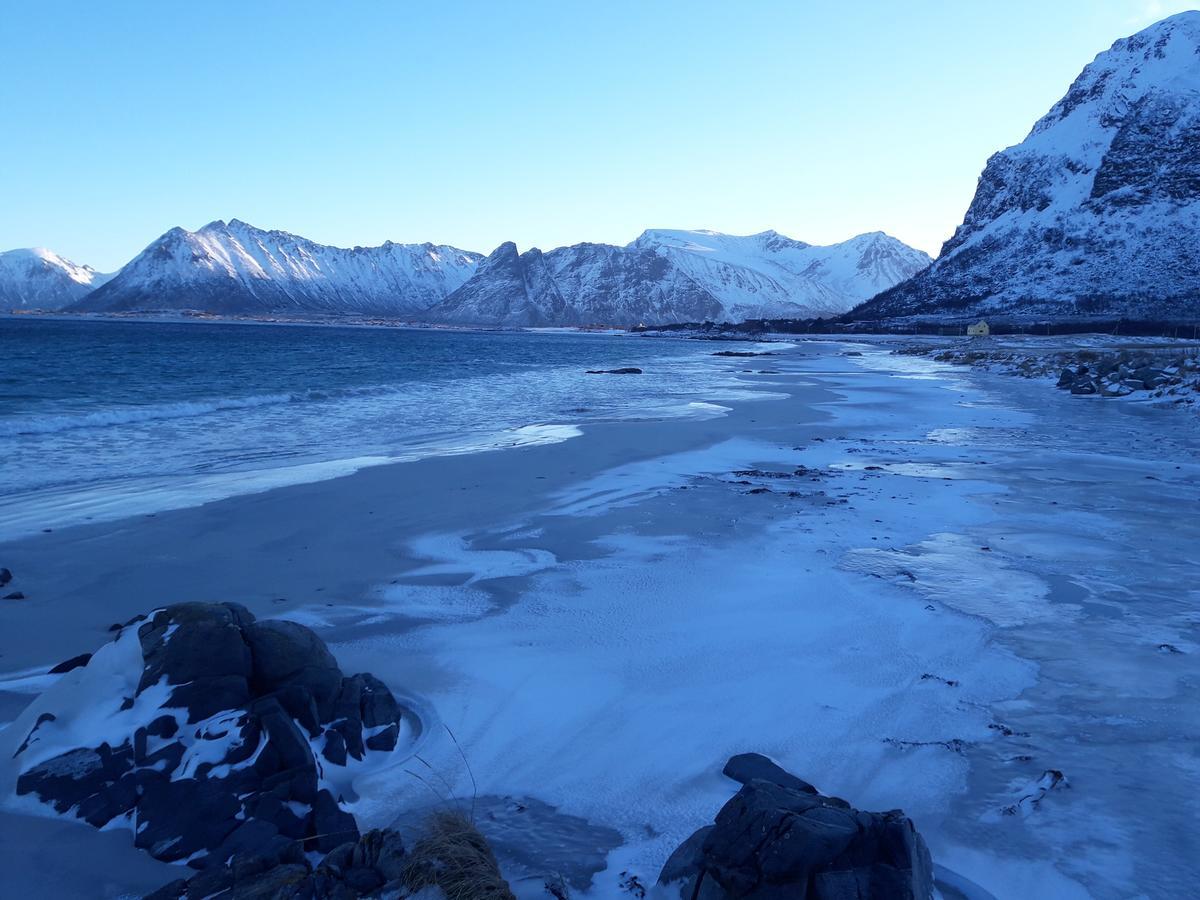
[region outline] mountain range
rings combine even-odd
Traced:
[[[508,241],[487,256],[443,245],[386,243],[378,247],[333,248],[285,232],[263,230],[237,220],[212,222],[194,232],[173,227],[94,290],[72,294],[27,296],[21,282],[8,287],[9,305],[93,312],[199,310],[221,314],[281,314],[296,313],[380,315],[420,322],[519,326],[658,323],[774,316],[808,317],[837,315],[929,264],[929,256],[877,231],[824,247],[805,244],[770,231],[741,238],[710,231],[648,231],[627,246],[585,243],[544,252],[535,248],[521,253]]]
[[[199,310],[229,314],[376,314],[417,322],[499,325],[633,324],[836,317],[859,323],[901,319],[1195,319],[1200,317],[1200,10],[1166,18],[1097,55],[1023,141],[988,159],[968,211],[936,260],[878,231],[828,246],[813,246],[770,231],[739,237],[708,231],[648,230],[627,246],[584,243],[543,252],[506,242],[487,256],[442,245],[386,243],[380,247],[337,249],[280,231],[264,231],[237,220],[212,222],[195,232],[172,228],[111,277],[39,249],[0,253],[0,306],[88,311]]]
[[[1064,96],[1034,126],[1024,141],[989,158],[966,216],[932,266],[855,309],[849,317],[860,320],[912,317],[1089,318],[1196,319],[1200,313],[1200,10],[1175,15],[1113,45],[1085,67]]]

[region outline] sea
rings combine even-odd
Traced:
[[[0,325],[0,540],[70,525],[197,505],[222,498],[346,475],[364,466],[568,440],[589,424],[610,421],[720,415],[722,401],[744,398],[733,367],[713,358],[713,343],[622,334],[482,332],[350,326],[72,320],[3,317]],[[643,375],[589,375],[588,369],[643,368]]]

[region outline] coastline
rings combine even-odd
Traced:
[[[860,347],[843,357],[837,344],[802,344],[770,361],[779,374],[748,376],[754,390],[789,394],[789,400],[735,401],[723,417],[590,425],[564,443],[374,467],[337,479],[287,487],[137,519],[75,527],[0,545],[2,560],[20,576],[29,600],[3,607],[3,628],[23,639],[4,649],[3,672],[31,670],[99,646],[109,624],[167,602],[236,599],[259,615],[292,617],[318,627],[346,669],[375,672],[400,693],[418,695],[461,739],[483,794],[533,797],[620,833],[623,841],[594,879],[593,897],[611,896],[618,873],[632,869],[651,882],[668,848],[713,814],[730,792],[718,769],[730,751],[757,750],[863,808],[903,807],[915,818],[938,861],[987,888],[1025,886],[1031,896],[1069,896],[1108,878],[1114,889],[1187,873],[1187,862],[1153,876],[1155,833],[1130,833],[1120,859],[1071,859],[1072,848],[1109,833],[1141,793],[1099,782],[1112,757],[1101,748],[1070,747],[1081,726],[1106,729],[1108,745],[1136,739],[1104,706],[1102,672],[1071,653],[1069,632],[1086,634],[1114,660],[1144,668],[1136,683],[1105,686],[1152,695],[1163,772],[1136,785],[1161,803],[1170,798],[1173,734],[1191,727],[1181,685],[1195,669],[1186,619],[1161,607],[1125,611],[1114,584],[1146,577],[1145,570],[1096,574],[1104,542],[1125,540],[1125,526],[1146,526],[1156,510],[1132,508],[1134,486],[1168,508],[1199,484],[1191,433],[1162,441],[1149,429],[1118,458],[1061,444],[1090,423],[1110,442],[1139,434],[1139,417],[1170,411],[1080,405],[1032,386]],[[392,772],[370,777],[353,809],[368,828],[429,800],[411,780]],[[1044,769],[1061,767],[1075,786],[1016,816],[1001,813]],[[453,745],[441,740],[422,751],[459,791],[468,783]],[[1180,554],[1197,527],[1187,521],[1157,542],[1155,563],[1187,567]],[[73,841],[92,843],[85,826],[43,821],[37,829],[69,829]],[[1134,613],[1158,624],[1153,634],[1129,641]],[[1048,444],[1029,444],[1034,424],[1056,418]],[[25,820],[4,812],[0,835],[17,834]],[[5,694],[0,721],[11,720],[22,695]],[[1155,651],[1156,642],[1180,647],[1178,656]]]

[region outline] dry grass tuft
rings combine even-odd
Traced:
[[[468,817],[457,811],[441,811],[433,815],[426,824],[424,833],[410,851],[404,875],[405,885],[414,890],[434,885],[440,888],[448,900],[515,900],[513,893],[500,873],[498,864],[486,840]]]

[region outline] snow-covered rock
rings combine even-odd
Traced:
[[[200,867],[223,863],[234,853],[294,843],[325,852],[358,837],[356,821],[339,804],[357,776],[405,746],[417,727],[382,682],[365,673],[345,677],[322,640],[308,628],[288,621],[259,620],[238,604],[184,603],[162,608],[129,623],[92,656],[71,661],[67,672],[0,734],[0,805],[80,819],[98,828],[128,827],[137,846],[159,859]]]
[[[0,309],[31,309],[56,310],[77,302],[94,289],[111,279],[114,275],[99,273],[89,266],[76,264],[43,247],[0,252]]]
[[[1115,44],[1085,68],[1062,99],[1034,126],[1025,141],[990,157],[966,217],[931,268],[855,310],[855,318],[870,319],[904,316],[1125,317],[1148,319],[1194,318],[1200,309],[1200,10],[1175,15]]]
[[[812,245],[769,231],[747,236],[736,236],[707,231],[648,230],[629,247],[649,249],[672,260],[684,272],[718,299],[722,307],[722,321],[740,321],[752,318],[812,318],[839,315],[881,291],[913,276],[930,264],[929,256],[882,232],[866,233],[827,247]]]
[[[264,231],[235,219],[229,222],[215,221],[194,232],[176,227],[165,233],[130,262],[112,280],[77,304],[76,309],[87,311],[193,309],[224,313],[293,312],[362,313],[419,317],[421,313],[467,281],[482,256],[444,245],[386,243],[377,247],[334,248],[281,231]]]

